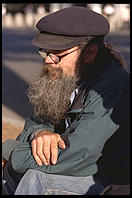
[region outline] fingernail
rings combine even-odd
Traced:
[[[42,163],[38,163],[39,166],[42,166]]]
[[[48,166],[48,163],[47,162],[43,163],[47,166]]]

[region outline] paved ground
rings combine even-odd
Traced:
[[[32,30],[28,29],[15,30],[15,31],[11,29],[3,29],[2,36],[2,91],[2,118],[10,122],[14,122],[20,126],[26,117],[26,116],[31,115],[31,108],[28,104],[27,96],[26,95],[26,91],[28,86],[38,75],[42,66],[41,61],[38,54],[36,53],[36,49],[32,46],[31,41],[35,33]]]
[[[32,46],[31,42],[36,32],[35,30],[29,28],[25,29],[3,29],[2,32],[2,120],[4,124],[8,123],[9,127],[4,127],[7,125],[3,125],[3,138],[7,137],[7,129],[11,128],[10,124],[14,127],[18,127],[16,134],[14,131],[14,138],[19,130],[23,127],[24,123],[26,117],[32,115],[32,111],[31,107],[28,103],[28,99],[26,95],[26,91],[30,83],[37,78],[42,67],[41,59],[36,52],[36,48]],[[128,31],[120,31],[111,34],[105,39],[111,42],[119,48],[121,53],[126,61],[130,72],[130,37]],[[15,129],[12,128],[15,132]]]
[[[4,122],[2,124],[2,141],[3,143],[6,139],[10,138],[13,139],[17,139],[16,138],[21,131],[22,131],[22,127],[19,127],[10,123]]]

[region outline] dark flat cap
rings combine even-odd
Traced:
[[[99,14],[93,11],[92,11],[88,8],[77,6],[70,6],[72,7],[65,8],[58,11],[50,14],[44,17],[39,20],[36,26],[39,31],[39,34],[33,39],[32,44],[36,46],[36,47],[50,49],[61,50],[70,48],[75,46],[83,42],[84,41],[88,41],[95,37],[104,36],[108,34],[110,27],[108,20],[102,15]]]

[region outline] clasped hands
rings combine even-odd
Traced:
[[[36,132],[34,137],[32,141],[31,142],[32,153],[35,160],[38,165],[41,166],[42,164],[46,164],[44,165],[48,166],[52,164],[54,164],[53,165],[57,163],[58,153],[58,147],[62,149],[64,149],[66,148],[66,144],[65,143],[59,134],[51,132],[52,131],[43,130],[41,131]]]

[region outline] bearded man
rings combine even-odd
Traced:
[[[99,195],[106,185],[113,184],[121,184],[127,185],[129,182],[129,86],[129,76],[125,68],[125,64],[122,58],[117,55],[112,47],[104,41],[104,36],[108,34],[109,30],[109,23],[105,17],[92,11],[87,8],[73,6],[48,15],[39,20],[37,26],[39,33],[33,40],[33,44],[38,47],[38,51],[43,58],[45,64],[39,79],[30,86],[28,90],[28,96],[31,103],[33,105],[35,118],[27,118],[23,132],[17,137],[16,141],[8,140],[3,144],[3,158],[9,160],[3,170],[3,194],[28,195],[82,195],[86,194],[91,195]],[[6,153],[8,144],[9,151]]]

